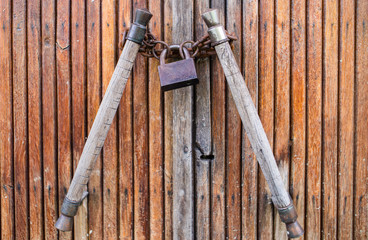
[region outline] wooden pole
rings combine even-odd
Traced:
[[[121,98],[129,76],[135,61],[136,57],[145,34],[146,26],[152,15],[148,10],[143,9],[138,9],[136,13],[136,18],[127,37],[127,41],[119,60],[116,66],[104,96],[91,129],[87,141],[85,145],[77,168],[66,197],[61,208],[61,215],[55,225],[55,227],[62,231],[72,231],[73,218],[76,214],[81,201],[86,197],[88,193],[84,191],[97,158],[104,144],[106,137],[115,115]]]
[[[219,24],[218,16],[216,10],[211,10],[202,15],[209,29],[208,31],[212,42],[215,46],[215,49],[223,69],[230,89],[245,129],[253,150],[255,152],[257,159],[272,193],[272,199],[280,214],[281,220],[286,223],[289,237],[299,237],[303,234],[303,230],[297,221],[297,216],[296,211],[292,203],[289,195],[285,188],[267,137],[248,89],[242,76],[227,39],[223,26]]]

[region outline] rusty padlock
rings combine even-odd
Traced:
[[[158,66],[159,75],[161,84],[161,90],[166,91],[188,86],[196,84],[199,82],[198,80],[194,61],[186,47],[183,47],[183,51],[184,53],[185,59],[170,63],[166,64],[165,62],[168,49],[167,51],[166,47],[161,53],[160,58],[160,66]],[[169,50],[179,49],[179,45],[171,45]]]

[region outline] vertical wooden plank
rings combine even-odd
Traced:
[[[70,185],[72,169],[71,128],[71,80],[70,57],[70,2],[68,1],[57,2],[56,16],[57,14],[56,23],[56,50],[57,84],[57,111],[58,109],[57,117],[58,121],[57,123],[58,129],[57,133],[58,143],[58,169],[59,211],[62,204],[62,200],[64,199]],[[70,239],[72,236],[72,232],[59,232],[60,239]]]
[[[13,25],[13,32],[13,83],[13,103],[14,139],[14,170],[15,198],[15,233],[16,238],[29,238],[28,205],[28,168],[28,154],[27,150],[28,148],[27,133],[28,129],[27,118],[27,65],[26,55],[27,51],[26,46],[26,2],[19,0],[13,2]]]
[[[56,26],[55,25],[55,0],[43,0],[41,4],[42,18],[42,123],[43,127],[42,131],[43,137],[43,150],[44,182],[44,197],[45,229],[45,239],[57,239],[58,234],[57,230],[54,226],[58,216],[57,183],[57,178],[58,174],[57,169],[57,121],[56,116],[57,112],[56,103],[56,76],[55,41]]]
[[[260,0],[260,12],[259,45],[259,115],[271,146],[273,148],[274,99],[274,2],[272,1]],[[271,196],[270,191],[262,171],[259,171],[259,181],[258,188],[259,192],[258,201],[258,238],[265,239],[271,239],[273,232],[273,220],[272,215],[273,213]]]
[[[292,0],[291,7],[291,81],[291,139],[292,143],[291,152],[290,187],[290,194],[298,214],[298,220],[302,227],[305,227],[304,221],[305,217],[305,181],[306,172],[305,168],[306,158],[306,80],[306,1],[300,1]]]
[[[340,0],[340,31],[339,35],[340,40],[339,85],[339,131],[338,180],[338,239],[353,239],[353,170],[354,148],[354,80],[355,82],[354,72],[355,28],[355,7],[354,1],[344,0]]]
[[[1,200],[0,205],[1,219],[1,223],[8,223],[6,224],[1,224],[1,239],[15,239],[14,232],[14,201],[13,154],[13,147],[12,102],[12,22],[11,1],[0,1],[0,23],[2,27],[0,31],[0,47],[2,51],[0,59],[0,79],[2,79],[2,83],[0,86],[0,125],[2,126],[0,129],[0,162]]]
[[[173,111],[173,137],[172,141],[173,147],[173,239],[192,239],[194,236],[193,195],[193,168],[192,164],[193,160],[192,146],[192,125],[193,103],[193,86],[189,87],[173,90],[173,101],[172,105]],[[193,1],[172,1],[172,8],[173,20],[172,39],[173,43],[179,43],[186,39],[193,37]]]
[[[322,185],[322,192],[323,196],[322,201],[322,236],[326,239],[336,238],[337,226],[337,156],[338,152],[337,141],[337,123],[338,119],[337,115],[338,91],[338,1],[325,1],[323,7],[324,11],[323,32],[324,43],[323,68],[323,138]]]
[[[199,82],[195,87],[195,143],[194,147],[195,165],[195,210],[196,231],[195,239],[210,239],[210,210],[210,163],[213,159],[212,157],[211,112],[210,73],[210,58],[202,58],[196,60],[196,66]],[[196,9],[194,17],[195,34],[196,40],[206,34],[206,27],[200,15],[209,8],[209,1],[195,1],[195,9]]]
[[[118,112],[119,146],[119,196],[120,214],[119,218],[120,222],[119,226],[121,239],[133,239],[133,190],[134,192],[133,183],[133,141],[132,102],[132,78],[130,78],[127,83],[124,91]],[[122,39],[122,34],[125,29],[130,26],[132,19],[132,8],[131,1],[126,1],[124,0],[119,2],[119,22],[118,31],[120,31],[119,38],[121,42]]]
[[[172,141],[173,147],[173,239],[194,239],[193,192],[193,163],[192,137],[193,94],[193,87],[189,86],[184,88],[173,90],[173,137]],[[194,5],[192,0],[187,0],[183,1],[177,0],[172,0],[173,25],[172,32],[172,42],[177,44],[181,43],[184,39],[192,39],[193,35],[193,9]]]
[[[290,0],[277,0],[275,4],[275,72],[275,120],[274,153],[277,164],[286,189],[288,189],[289,183],[290,151],[290,69]],[[281,220],[275,208],[274,231],[274,239],[287,239],[286,226]]]
[[[226,94],[227,96],[226,126],[227,136],[226,154],[227,164],[226,172],[227,180],[226,206],[227,216],[227,230],[226,237],[230,239],[240,239],[241,233],[241,181],[241,140],[242,124],[231,92],[228,90]],[[239,36],[239,41],[234,42],[234,47],[233,52],[238,65],[241,66],[241,58],[242,56],[241,51],[242,47],[241,34],[242,21],[241,8],[241,1],[237,0],[230,0],[227,2],[226,17],[226,29],[230,32],[234,32],[236,36]]]
[[[117,238],[117,211],[116,213],[117,205],[117,156],[118,158],[117,143],[116,116],[110,127],[110,129],[104,144],[103,151],[103,182],[102,180],[103,188],[103,220],[104,238],[109,239],[113,239]],[[116,54],[115,50],[116,42],[115,25],[116,27],[115,12],[116,1],[112,0],[102,1],[102,54],[102,92],[104,94],[110,81],[116,62]]]
[[[86,111],[86,47],[86,34],[85,12],[86,8],[84,0],[72,1],[71,11],[72,9],[71,22],[71,28],[72,32],[71,37],[72,79],[72,122],[73,166],[73,172],[75,171],[82,153],[85,142],[86,134],[86,118],[87,120]],[[78,210],[77,214],[74,218],[74,239],[87,239],[88,235],[88,228],[87,197],[82,203]],[[87,192],[87,185],[85,190]]]
[[[101,99],[101,53],[100,30],[101,26],[100,19],[101,16],[100,11],[101,2],[98,0],[87,1],[87,76],[87,115],[88,129],[90,130],[99,107]],[[103,239],[103,209],[102,190],[103,188],[101,178],[101,162],[103,157],[99,156],[96,161],[95,167],[92,171],[88,186],[89,195],[88,200],[88,223],[89,225],[88,232],[90,239]]]
[[[214,158],[211,164],[211,234],[211,239],[225,239],[226,228],[225,227],[226,223],[225,214],[225,172],[226,154],[225,150],[226,138],[226,111],[225,107],[226,105],[226,80],[220,63],[216,55],[212,60],[211,66],[212,72],[211,81],[212,79],[212,93],[217,93],[212,95],[211,104],[212,102],[212,125],[213,147],[213,152]],[[219,9],[220,18],[220,22],[225,23],[225,5],[223,1],[211,1],[211,7]]]
[[[173,139],[173,91],[169,91],[164,93],[164,145],[164,180],[165,196],[164,194],[165,202],[165,227],[164,225],[165,233],[165,239],[169,240],[173,239],[173,217],[172,219],[173,211],[173,143],[172,145]],[[172,43],[173,14],[172,9],[172,0],[164,0],[164,40],[169,43]]]
[[[27,5],[27,31],[28,35],[27,39],[28,43],[32,43],[32,46],[28,48],[28,123],[29,160],[29,207],[30,239],[39,239],[43,238],[43,234],[42,187],[42,171],[41,167],[42,155],[41,148],[42,150],[41,127],[42,122],[41,119],[41,40],[41,32],[40,13],[41,1],[35,1]]]
[[[368,86],[367,82],[368,76],[368,17],[368,1],[363,1],[359,0],[356,4],[356,55],[355,62],[356,66],[355,70],[356,84],[355,88],[356,92],[355,112],[356,116],[355,139],[355,170],[354,174],[355,178],[354,185],[354,232],[354,239],[359,239],[363,240],[368,238],[368,187],[367,183],[368,179],[368,170],[367,166],[368,162],[368,146],[367,142],[368,134],[367,122],[368,116]]]
[[[242,239],[257,239],[257,206],[258,164],[254,153],[244,130],[243,129],[242,166]],[[243,68],[243,74],[248,88],[256,107],[258,106],[258,16],[258,1],[253,0],[243,2],[243,34],[242,38],[243,44]]]
[[[149,208],[150,216],[150,239],[156,239],[158,240],[163,239],[164,227],[164,219],[162,216],[164,215],[163,180],[163,149],[162,145],[163,135],[163,123],[162,112],[163,104],[160,86],[160,81],[158,73],[159,60],[153,58],[149,60],[148,90],[149,116],[148,114],[149,144],[149,180],[150,210]],[[152,13],[154,17],[150,22],[150,30],[153,34],[161,39],[162,34],[161,7],[160,1],[156,1],[150,0],[148,4],[150,12]]]
[[[322,85],[322,8],[321,1],[309,1],[307,7],[307,91],[307,147],[308,151],[307,156],[307,182],[306,189],[307,193],[306,200],[307,219],[306,220],[306,239],[316,239],[320,238],[321,214],[321,133]]]
[[[147,64],[148,60],[141,55],[139,55],[136,60],[134,69],[133,96],[133,107],[134,111],[133,114],[134,124],[133,128],[134,134],[134,184],[134,239],[149,239],[150,234],[149,225],[149,159],[148,152],[149,148],[148,137],[148,97]],[[133,9],[142,8],[146,8],[146,1],[142,0],[135,0],[134,3]]]

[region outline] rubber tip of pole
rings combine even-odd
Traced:
[[[144,8],[140,8],[142,9],[137,9],[136,12],[135,16],[135,20],[134,22],[141,25],[146,26],[148,26],[147,25],[149,21],[152,17],[153,16],[152,13],[148,12],[150,11]]]
[[[56,223],[55,226],[58,230],[66,232],[67,231],[72,231],[73,227],[73,217],[71,217],[61,214]]]
[[[219,14],[217,9],[211,9],[202,14],[202,17],[206,24],[208,28],[210,28],[212,27],[220,24]]]
[[[302,227],[301,226],[298,221],[294,221],[296,222],[288,223],[286,224],[287,232],[288,237],[291,238],[297,238],[301,237],[304,233],[304,231]]]

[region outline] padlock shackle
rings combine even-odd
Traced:
[[[165,63],[166,58],[168,50],[167,48],[164,48],[160,55],[160,65],[164,65]],[[188,47],[183,46],[183,50],[185,58],[186,59],[192,58],[191,57],[189,51],[187,48]],[[180,52],[180,46],[178,45],[170,45],[169,47],[170,51],[175,50],[179,50]]]

